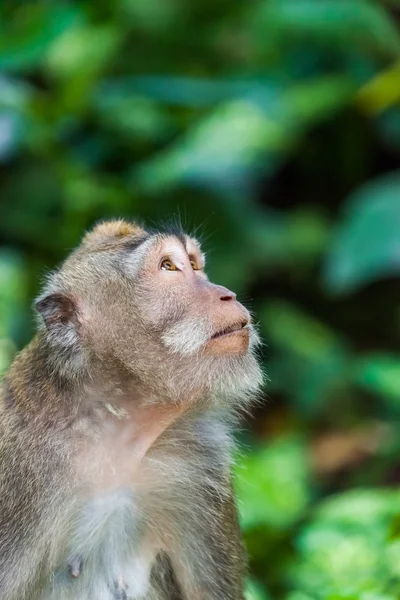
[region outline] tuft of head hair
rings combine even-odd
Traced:
[[[86,247],[93,247],[93,249],[114,244],[130,238],[142,237],[146,233],[144,229],[136,223],[128,222],[122,219],[105,221],[98,224],[83,237],[82,244]]]

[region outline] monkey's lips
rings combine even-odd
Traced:
[[[211,340],[217,339],[226,336],[237,333],[238,332],[243,332],[244,329],[248,334],[248,322],[246,321],[242,321],[242,322],[234,324],[223,329],[214,334],[211,338]]]
[[[216,332],[209,340],[206,346],[208,351],[219,354],[235,354],[247,352],[249,343],[250,329],[248,325],[248,321],[243,321],[241,322],[232,324]]]

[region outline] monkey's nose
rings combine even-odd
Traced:
[[[219,299],[222,301],[231,301],[236,300],[236,294],[228,289],[222,286],[218,286]]]

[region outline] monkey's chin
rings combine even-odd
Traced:
[[[207,342],[204,348],[204,353],[207,355],[219,356],[238,355],[243,355],[247,354],[249,347],[250,335],[248,329],[241,329],[212,338]]]

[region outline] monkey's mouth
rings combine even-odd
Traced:
[[[216,339],[236,333],[241,332],[244,330],[248,330],[248,321],[242,321],[242,322],[234,324],[221,330],[214,334],[211,338],[212,340]]]

